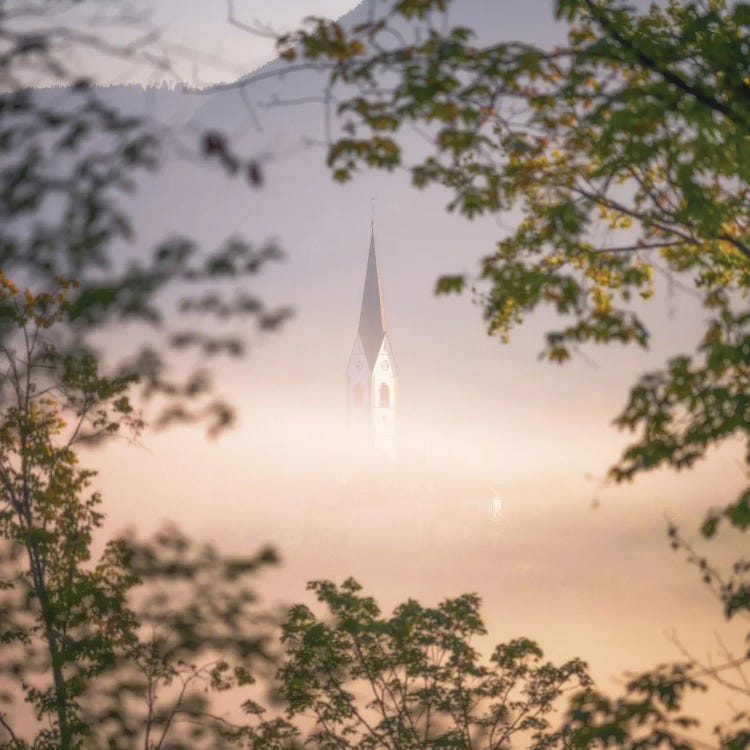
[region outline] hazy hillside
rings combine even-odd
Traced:
[[[223,87],[197,111],[196,120],[235,134],[257,129],[255,119],[264,131],[271,131],[276,135],[302,132],[313,137],[321,137],[322,120],[318,117],[311,118],[287,111],[286,107],[273,106],[274,102],[313,97],[323,93],[324,75],[312,71],[288,72],[297,68],[283,61],[274,61],[257,71],[250,73],[236,84]],[[551,22],[553,0],[535,0],[520,4],[502,0],[454,0],[447,16],[435,16],[434,23],[443,26],[446,21],[453,26],[463,26],[474,29],[477,44],[488,44],[501,41],[516,40],[539,44],[554,44],[564,39],[564,28]],[[382,17],[391,4],[391,0],[362,0],[359,4],[339,20],[343,28],[351,28],[366,21],[372,16]],[[413,38],[417,31],[401,19],[394,26],[406,39]],[[253,109],[253,116],[249,118],[249,109]]]
[[[162,126],[181,127],[192,118],[203,102],[196,94],[184,91],[178,87],[166,85],[145,86],[138,84],[121,84],[123,85],[99,86],[95,87],[96,96],[105,104],[128,114],[144,118]],[[34,89],[34,95],[43,103],[58,106],[62,104],[68,95],[68,88],[61,86]]]

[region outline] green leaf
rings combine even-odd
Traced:
[[[96,312],[97,310],[109,307],[116,302],[119,291],[117,287],[104,286],[100,287],[92,287],[82,290],[78,296],[72,303],[69,309],[69,318],[73,321]]]
[[[454,275],[452,276],[443,276],[438,279],[435,289],[435,294],[437,295],[458,294],[462,292],[465,286],[466,281],[464,275]]]

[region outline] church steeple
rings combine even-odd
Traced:
[[[374,227],[372,229],[359,323],[358,333],[363,346],[371,372],[387,330],[382,295],[381,283],[374,238]]]
[[[373,226],[371,233],[358,330],[347,373],[348,385],[347,406],[348,420],[351,431],[380,451],[393,456],[396,452],[396,437],[395,424],[397,373],[388,335],[385,316],[380,275],[375,247]]]

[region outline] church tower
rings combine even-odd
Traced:
[[[395,418],[397,401],[397,371],[387,331],[379,271],[375,247],[373,227],[371,236],[358,330],[347,371],[347,417],[352,436],[367,442],[377,450],[391,456],[396,456],[397,447]]]

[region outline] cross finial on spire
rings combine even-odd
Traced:
[[[371,228],[374,229],[374,212],[375,200],[373,196],[371,199]]]

